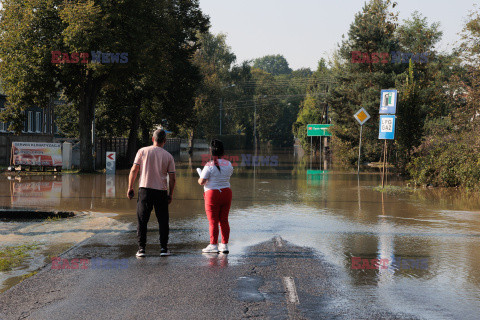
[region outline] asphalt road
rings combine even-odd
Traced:
[[[147,258],[135,259],[135,232],[111,234],[99,234],[81,243],[62,255],[61,259],[68,259],[70,267],[76,267],[71,260],[76,258],[91,259],[86,269],[55,269],[66,264],[61,260],[53,266],[48,264],[36,275],[26,280],[0,295],[0,319],[179,319],[406,319],[414,319],[405,315],[387,313],[373,303],[363,301],[362,292],[351,292],[342,285],[348,279],[311,249],[292,245],[278,236],[248,248],[240,253],[204,255],[200,253],[201,243],[177,244],[170,247],[173,254],[168,257],[160,257],[158,246],[147,246]],[[149,233],[153,243],[155,230]]]

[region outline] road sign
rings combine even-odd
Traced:
[[[109,174],[115,174],[116,166],[116,152],[108,152],[107,150],[106,155],[106,173]]]
[[[395,115],[381,115],[380,117],[379,138],[380,139],[385,139],[392,140],[394,139],[395,131]]]
[[[367,111],[363,108],[361,108],[354,116],[354,117],[360,125],[363,125],[366,121],[370,119],[370,116]]]
[[[324,136],[328,137],[333,135],[328,131],[328,130],[331,125],[332,124],[308,124],[307,127],[307,136],[311,137],[316,136]]]
[[[397,90],[381,90],[381,94],[380,109],[379,113],[382,114],[396,114],[397,96]]]

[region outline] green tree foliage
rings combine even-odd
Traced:
[[[311,142],[312,141],[314,150],[318,150],[320,141],[319,138],[310,139],[307,135],[307,124],[326,124],[330,123],[330,118],[328,115],[328,105],[326,99],[326,95],[332,83],[331,74],[330,70],[327,66],[326,60],[322,58],[319,62],[317,70],[309,77],[309,81],[307,84],[307,90],[306,95],[300,105],[298,114],[292,127],[294,135],[300,142],[305,150],[310,150]]]
[[[449,57],[438,55],[434,48],[443,35],[439,28],[439,23],[433,23],[429,25],[427,19],[422,17],[418,12],[414,12],[411,18],[406,20],[397,29],[396,34],[402,51],[417,54],[428,54],[428,63],[416,63],[411,59],[409,63],[409,68],[405,75],[396,82],[399,90],[399,101],[397,107],[397,122],[396,143],[399,166],[403,173],[407,163],[411,162],[411,155],[414,148],[418,147],[424,134],[424,123],[432,118],[445,115],[447,107],[443,86],[447,78],[447,66],[450,61]]]
[[[430,184],[435,186],[477,188],[478,190],[480,177],[480,147],[480,136],[478,132],[480,123],[479,111],[480,85],[479,79],[480,73],[480,50],[478,46],[480,39],[480,13],[478,9],[472,12],[462,32],[462,41],[455,52],[460,58],[461,63],[457,63],[452,66],[449,80],[444,83],[444,97],[449,106],[449,117],[441,116],[433,118],[426,122],[426,134],[421,144],[415,151],[414,158],[408,167],[410,175],[416,184]]]
[[[361,12],[357,13],[348,33],[348,38],[343,41],[334,60],[332,70],[333,76],[338,84],[330,92],[328,102],[332,106],[333,138],[332,142],[335,158],[344,165],[353,165],[357,161],[360,127],[352,116],[363,106],[372,117],[364,126],[363,137],[363,153],[368,160],[378,159],[381,153],[380,145],[377,140],[378,130],[378,118],[379,98],[381,89],[395,88],[395,82],[399,74],[405,72],[406,66],[401,64],[383,63],[376,63],[372,57],[372,53],[387,53],[400,50],[395,34],[397,23],[397,15],[390,11],[391,1],[371,0],[363,7]],[[364,63],[352,63],[352,51],[358,51],[366,55]]]
[[[195,65],[199,68],[202,78],[201,84],[196,93],[195,100],[195,112],[189,120],[184,129],[192,141],[194,137],[204,137],[210,139],[219,134],[220,126],[220,105],[225,97],[231,94],[234,87],[231,70],[237,57],[232,52],[230,47],[226,44],[226,35],[222,34],[215,35],[210,33],[203,33],[198,36],[201,44],[200,48],[195,52],[193,60]],[[227,131],[222,130],[222,133]]]
[[[20,124],[22,109],[28,106],[47,106],[60,91],[67,104],[77,109],[81,150],[81,166],[83,171],[91,171],[93,167],[91,137],[91,125],[99,99],[108,97],[112,105],[103,104],[112,115],[124,114],[127,121],[122,123],[129,131],[129,153],[134,152],[139,127],[143,122],[147,127],[160,117],[151,118],[142,106],[147,105],[153,114],[164,113],[167,118],[182,120],[193,106],[191,101],[198,73],[189,61],[197,47],[196,34],[198,30],[205,31],[209,23],[200,11],[197,0],[156,1],[150,0],[126,0],[114,3],[106,1],[86,1],[34,0],[26,2],[18,0],[4,0],[0,25],[0,71],[5,83],[6,93],[8,97],[8,107],[4,120],[13,121],[18,132]],[[128,63],[51,63],[51,52],[56,50],[67,53],[96,51],[117,53],[128,52]]]
[[[292,72],[287,61],[283,55],[276,54],[278,55],[268,55],[254,60],[253,67],[259,69],[263,70],[273,75],[289,74]]]
[[[36,105],[46,107],[51,103],[51,98],[57,95],[57,84],[54,80],[58,75],[58,71],[52,68],[50,53],[53,48],[59,48],[61,41],[59,37],[64,27],[59,16],[59,10],[55,9],[62,5],[63,1],[59,0],[35,1],[25,1],[5,0],[1,2],[3,6],[0,12],[0,73],[5,93],[8,97],[8,103],[2,117],[2,121],[11,123],[10,130],[22,132],[24,117],[22,113],[27,106]]]
[[[425,118],[419,96],[419,93],[421,89],[414,77],[414,65],[412,61],[410,61],[408,75],[400,93],[402,98],[397,106],[397,110],[396,133],[397,137],[396,142],[399,147],[399,151],[405,155],[401,158],[402,162],[403,169],[410,160],[410,156],[413,149],[419,145],[423,136],[423,129]]]

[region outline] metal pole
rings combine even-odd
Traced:
[[[222,107],[223,99],[221,98],[220,97],[219,113],[220,131],[219,129],[220,133],[220,137],[222,134]]]
[[[314,151],[313,150],[313,138],[311,135],[311,151],[312,155],[311,153],[311,158],[313,158]]]
[[[312,165],[313,153],[313,138],[314,137],[310,136],[310,148],[312,151],[312,155],[310,157],[310,169],[312,169]]]
[[[362,139],[363,125],[361,125],[360,136],[359,144],[359,148],[358,163],[357,174],[359,174],[360,168],[360,161],[361,153]]]
[[[322,136],[320,136],[319,139],[319,160],[320,170],[322,169],[321,166],[322,168],[322,163],[323,159],[322,154],[323,149]]]

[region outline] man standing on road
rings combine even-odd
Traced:
[[[168,247],[169,225],[169,216],[168,205],[171,203],[175,184],[175,165],[174,160],[171,154],[162,148],[166,141],[166,134],[164,130],[159,129],[154,132],[152,139],[154,145],[142,148],[137,153],[132,167],[129,176],[127,198],[132,199],[134,195],[133,187],[138,173],[140,170],[140,179],[137,204],[137,216],[138,220],[137,233],[139,249],[135,256],[140,257],[145,257],[145,250],[147,234],[147,226],[153,207],[159,224],[159,228],[161,251],[161,256],[165,256],[169,255]],[[167,193],[167,173],[169,178],[168,187],[170,193]]]

